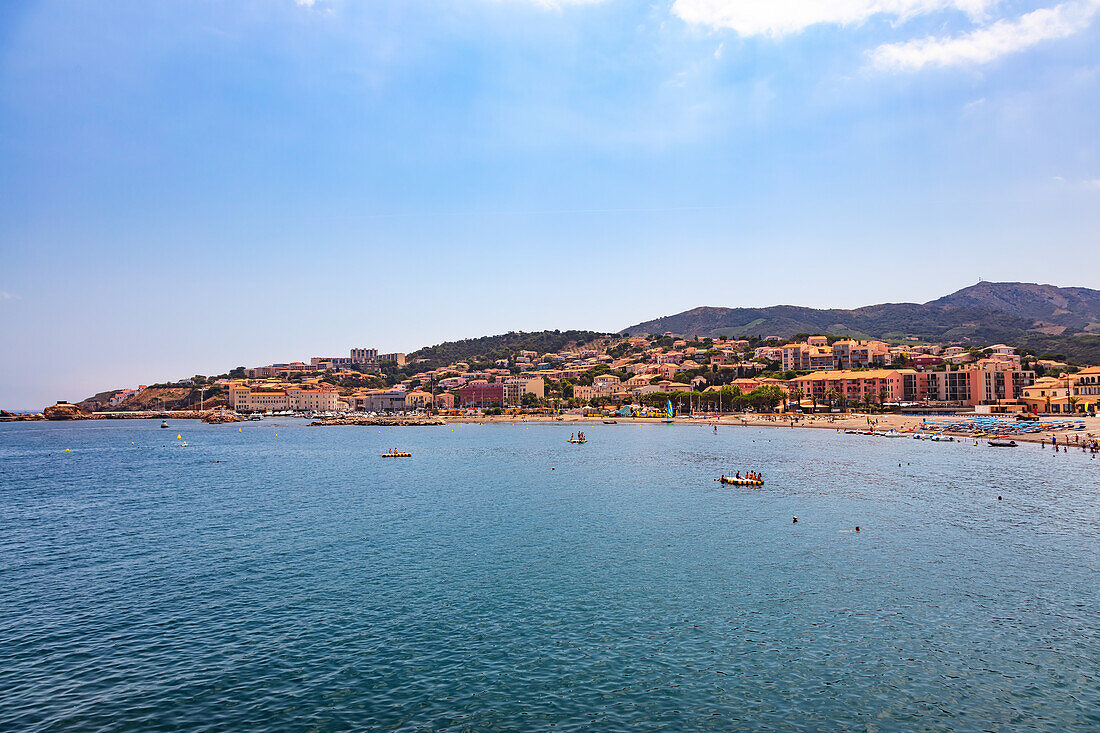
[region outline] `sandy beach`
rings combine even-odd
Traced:
[[[892,430],[909,433],[926,431],[925,421],[947,418],[913,415],[847,413],[828,415],[795,415],[790,417],[781,415],[741,414],[705,419],[674,418],[674,424],[707,427],[715,425],[732,428],[747,426],[785,428],[803,428],[841,431],[857,429],[866,431],[873,423],[875,431],[882,432]],[[584,425],[598,425],[609,419],[613,419],[618,423],[662,423],[662,418],[609,418],[563,415],[558,417],[518,415],[514,416],[473,417],[444,417],[447,423],[503,423],[507,422],[526,423],[562,423]],[[1071,448],[1077,444],[1100,436],[1100,417],[1079,416],[1072,418],[1065,419],[1083,420],[1085,428],[1080,431],[1052,431],[1010,436],[1016,442],[1049,443],[1055,435],[1060,446],[1065,441]],[[955,437],[970,437],[974,433],[959,431],[943,431]],[[948,418],[960,418],[968,415],[956,415]]]

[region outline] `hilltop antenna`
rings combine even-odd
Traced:
[[[979,275],[978,279],[978,283],[980,283],[984,282],[984,279]]]

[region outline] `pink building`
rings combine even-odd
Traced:
[[[847,370],[833,371],[819,371],[789,381],[792,387],[802,390],[806,399],[814,399],[823,404],[829,401],[825,394],[831,389],[836,391],[838,401],[841,397],[847,402],[859,402],[868,400],[888,402],[904,400],[906,395],[906,376],[918,374],[913,370],[881,370],[851,371]]]
[[[461,407],[467,408],[503,407],[505,403],[505,385],[501,382],[495,383],[475,383],[466,385],[459,390]]]

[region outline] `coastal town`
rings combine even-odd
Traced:
[[[625,336],[583,333],[552,350],[497,348],[490,357],[483,353],[443,362],[429,349],[409,355],[362,347],[350,349],[347,356],[320,356],[298,361],[237,368],[218,377],[197,376],[171,383],[114,390],[79,403],[60,402],[45,411],[44,418],[135,415],[190,409],[198,415],[216,413],[227,419],[276,414],[332,417],[339,415],[572,415],[638,417],[794,413],[808,414],[867,413],[1094,416],[1100,399],[1100,366],[1073,365],[1053,355],[1037,355],[1001,343],[983,347],[922,343],[901,344],[809,334],[793,340],[774,338],[728,339],[672,335]]]

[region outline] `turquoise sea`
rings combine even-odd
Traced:
[[[816,430],[628,424],[589,426],[587,445],[568,445],[569,425],[464,425],[417,428],[307,428],[301,420],[208,426],[192,422],[101,421],[0,425],[0,731],[180,731],[491,730],[1100,731],[1100,459],[1027,445],[1014,449],[851,436]],[[767,484],[759,489],[719,486],[718,474],[750,468],[764,472]],[[412,451],[411,459],[381,459],[390,447]]]

